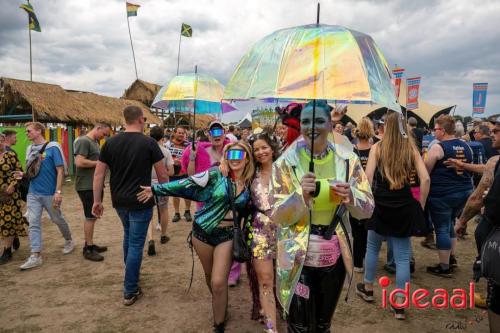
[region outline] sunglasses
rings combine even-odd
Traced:
[[[231,149],[227,151],[226,155],[226,159],[229,160],[244,160],[246,156],[246,152],[244,150],[236,149]]]
[[[500,132],[500,129],[496,128],[492,130],[493,135],[494,134],[498,134],[496,133]]]
[[[434,131],[443,130],[443,128],[434,128]]]
[[[216,137],[221,136],[224,134],[224,130],[221,128],[212,128],[214,129],[210,129],[209,132],[212,137]]]

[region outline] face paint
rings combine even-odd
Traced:
[[[238,149],[231,149],[227,151],[226,156],[227,160],[244,160],[246,156],[246,152],[244,150]]]
[[[326,129],[330,121],[330,117],[324,109],[317,107],[315,117],[315,129],[321,130]],[[307,108],[302,111],[301,116],[301,129],[306,130],[311,130],[313,121],[313,112],[312,108]]]
[[[212,130],[211,128],[209,132],[212,137],[216,137],[221,136],[224,134],[224,130],[221,128],[213,128]]]

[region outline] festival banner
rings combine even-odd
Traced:
[[[485,110],[487,93],[488,83],[474,83],[473,86],[473,114],[483,114]]]
[[[411,78],[407,78],[406,82],[407,84],[407,92],[406,109],[409,110],[414,110],[418,108],[418,104],[419,92],[421,77],[415,77]]]
[[[403,77],[404,69],[402,68],[396,68],[392,70],[393,76],[393,82],[397,99],[399,100],[400,91],[401,81],[402,75]]]

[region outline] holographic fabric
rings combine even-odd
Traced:
[[[324,221],[326,215],[320,214],[316,215],[313,209],[311,222],[310,218],[309,209],[303,199],[300,181],[304,174],[308,172],[309,155],[303,152],[306,148],[306,143],[303,137],[299,137],[283,154],[273,165],[273,171],[270,196],[272,204],[271,219],[278,225],[277,238],[277,284],[278,298],[284,309],[288,312],[295,288],[304,264],[309,242],[311,224],[328,224],[330,220]],[[357,156],[350,147],[330,142],[332,148],[333,158],[326,164],[321,167],[322,170],[331,170],[335,179],[344,181],[346,177],[345,159],[349,159],[349,180],[353,196],[352,200],[347,206],[349,213],[357,219],[365,219],[370,217],[374,208],[374,201],[370,185]],[[352,272],[352,258],[345,234],[339,224],[336,230],[336,234],[339,242],[342,258],[348,272]],[[344,225],[349,225],[347,212],[343,217]],[[319,166],[315,160],[315,167],[318,171]],[[332,216],[334,204],[332,201],[332,213],[327,216]]]
[[[197,211],[194,216],[194,221],[205,231],[209,234],[218,226],[220,222],[231,208],[228,192],[228,179],[221,174],[218,167],[214,167],[204,172],[199,173],[187,178],[163,184],[157,184],[152,186],[153,194],[157,196],[169,196],[180,197],[195,201],[204,203],[203,207]],[[249,201],[250,197],[250,192],[246,187],[235,199],[235,204],[237,211],[245,208]],[[235,185],[231,182],[231,184],[234,188],[234,193],[236,193]]]
[[[224,86],[215,79],[205,75],[192,73],[177,76],[172,79],[169,83],[160,89],[152,104],[153,108],[168,109],[181,112],[193,112],[195,102],[196,104],[196,114],[221,113],[221,101],[223,94]]]
[[[264,260],[274,259],[276,252],[276,225],[269,217],[271,210],[271,206],[269,200],[269,187],[261,183],[260,173],[257,173],[257,175],[253,181],[251,187],[251,200],[256,209],[251,226],[251,246],[253,258]]]
[[[243,57],[226,86],[223,99],[229,101],[256,99],[265,100],[273,98],[283,100],[325,99],[330,102],[351,103],[374,103],[396,111],[400,111],[391,81],[390,69],[382,53],[370,36],[341,26],[312,24],[279,30],[265,37],[254,45],[247,54]]]

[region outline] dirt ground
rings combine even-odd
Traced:
[[[118,218],[111,206],[109,193],[105,194],[105,216],[96,224],[95,243],[108,246],[104,261],[97,263],[84,260],[81,253],[83,241],[82,207],[71,183],[66,183],[64,190],[63,212],[70,226],[77,246],[74,252],[68,255],[62,255],[63,240],[55,225],[44,215],[43,233],[44,247],[42,267],[28,271],[20,271],[19,267],[29,255],[28,238],[21,239],[21,247],[14,255],[14,260],[10,263],[0,267],[0,283],[3,289],[0,305],[0,332],[207,332],[211,332],[211,299],[204,282],[202,269],[196,256],[194,282],[190,293],[186,295],[191,269],[191,255],[185,241],[192,224],[183,221],[169,226],[170,242],[164,245],[157,244],[157,256],[149,257],[145,254],[142,266],[141,283],[145,296],[130,308],[122,305],[123,262],[122,257],[122,228]],[[413,332],[426,333],[459,331],[464,332],[488,332],[486,312],[478,308],[465,310],[410,309],[406,321],[396,321],[388,310],[381,308],[381,290],[376,289],[376,304],[367,304],[351,292],[348,302],[340,301],[332,325],[332,332]],[[419,246],[420,239],[414,239],[414,250],[418,269],[412,277],[412,288],[420,287],[429,289],[444,288],[450,292],[454,288],[467,288],[471,274],[471,264],[475,256],[475,247],[472,236],[475,223],[471,223],[468,239],[459,242],[458,252],[459,268],[453,279],[438,278],[425,273],[425,266],[437,262],[437,253]],[[240,284],[230,290],[229,312],[231,317],[226,332],[263,332],[262,325],[250,319],[250,294],[247,277],[243,275]],[[476,288],[485,291],[485,282],[481,281]],[[381,269],[385,253],[383,249],[379,263]],[[380,269],[377,276],[386,275]],[[159,232],[155,231],[155,237],[159,240]],[[286,332],[282,325],[280,332]]]

